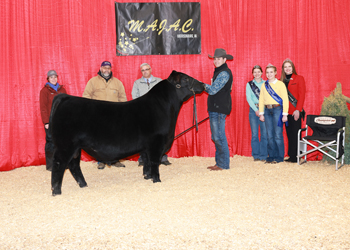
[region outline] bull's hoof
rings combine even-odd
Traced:
[[[52,196],[61,195],[61,190],[53,189],[52,192]]]
[[[87,187],[87,183],[85,182],[82,183],[78,182],[80,188],[82,188]]]
[[[147,179],[152,179],[152,176],[147,174],[145,176],[144,174],[144,179],[149,180]]]
[[[161,182],[161,181],[158,177],[157,179],[153,178],[153,183]]]

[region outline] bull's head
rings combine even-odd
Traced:
[[[181,98],[183,102],[187,100],[193,95],[198,94],[204,91],[205,88],[203,83],[183,73],[175,71],[173,71],[170,75],[167,80],[177,88],[177,92],[181,94]]]

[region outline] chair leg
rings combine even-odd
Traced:
[[[336,161],[335,159],[336,163],[336,170],[338,170],[339,155],[339,137],[338,135],[337,141],[337,145],[336,156]]]
[[[297,157],[297,162],[299,166],[301,164],[300,160],[302,159],[300,158],[304,158],[304,162],[303,160],[302,164],[307,162],[307,154],[303,155],[303,154],[307,152],[307,145],[303,140],[302,142],[303,138],[302,140],[298,140]]]
[[[340,160],[336,160],[336,169],[335,169],[337,172],[338,168],[338,161]]]

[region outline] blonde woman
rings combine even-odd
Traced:
[[[284,83],[276,79],[277,72],[277,68],[270,64],[265,69],[267,80],[261,88],[259,100],[259,107],[260,121],[265,122],[266,130],[267,130],[268,142],[267,151],[268,149],[268,155],[266,163],[276,163],[283,162],[284,158],[284,151],[283,128],[283,123],[288,121],[287,120],[289,104],[288,96],[286,87]]]

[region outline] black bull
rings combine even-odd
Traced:
[[[61,189],[64,172],[67,167],[81,188],[88,186],[80,169],[81,148],[97,160],[104,163],[111,164],[120,159],[139,153],[144,161],[143,174],[145,179],[153,179],[153,182],[160,182],[159,167],[162,155],[170,149],[174,140],[175,127],[180,109],[184,101],[188,100],[192,95],[201,93],[204,89],[203,83],[185,74],[173,71],[168,78],[155,85],[147,94],[132,101],[118,103],[94,100],[62,94],[54,97],[50,119],[50,127],[55,148],[51,181],[53,195],[61,194]]]

